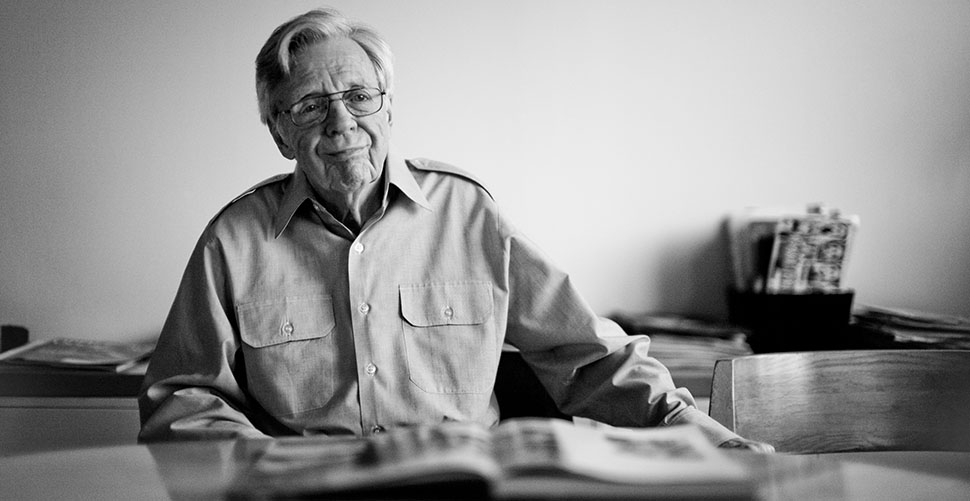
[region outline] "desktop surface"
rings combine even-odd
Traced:
[[[223,499],[236,478],[256,455],[268,445],[269,440],[181,442],[160,444],[101,447],[37,453],[0,458],[0,495],[10,499]],[[812,455],[760,454],[728,450],[729,455],[747,468],[756,483],[758,499],[965,499],[970,489],[970,452],[873,452]],[[548,493],[548,499],[560,499],[562,494],[553,487]]]

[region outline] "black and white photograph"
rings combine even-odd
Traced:
[[[967,0],[213,0],[13,0],[0,4],[0,499],[486,498],[491,499],[965,499],[970,489],[970,6]],[[448,474],[451,450],[394,456],[393,481],[381,477],[369,452],[463,428],[485,437],[520,423],[560,430],[583,469],[532,467],[512,483],[498,481],[505,464],[469,483]],[[674,454],[628,459],[624,447],[603,447],[604,435],[619,443],[691,443],[712,468],[675,464]],[[362,454],[336,471],[321,459],[350,451]],[[299,451],[301,461],[265,462],[280,450]]]

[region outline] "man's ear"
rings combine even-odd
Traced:
[[[278,122],[267,124],[272,136],[277,145],[280,152],[284,157],[290,160],[295,159],[295,149],[288,144],[282,136],[279,129]]]

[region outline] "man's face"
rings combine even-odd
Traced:
[[[322,195],[346,195],[360,192],[380,177],[387,154],[390,131],[390,102],[385,96],[383,108],[375,114],[363,117],[352,116],[342,101],[331,100],[326,118],[322,122],[301,128],[294,125],[287,114],[278,115],[270,128],[284,157],[297,160],[297,168],[305,173],[312,186]],[[290,77],[280,88],[276,95],[277,110],[286,110],[293,104],[309,96],[339,92],[354,88],[380,88],[374,67],[364,51],[356,42],[346,38],[324,40],[308,47],[294,58]]]

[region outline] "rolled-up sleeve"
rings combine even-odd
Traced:
[[[241,388],[234,370],[240,343],[234,333],[233,306],[228,294],[219,242],[203,234],[188,263],[172,307],[161,332],[139,396],[139,403],[142,426],[138,441],[232,438],[266,436],[251,422],[248,398]]]
[[[645,336],[628,336],[618,325],[597,315],[579,294],[567,274],[559,270],[531,241],[514,232],[508,242],[510,303],[506,341],[520,350],[523,358],[532,368],[560,409],[566,414],[583,417],[617,426],[643,427],[691,423],[698,425],[715,444],[738,436],[696,408],[694,399],[686,388],[676,388],[667,368],[649,354],[650,339]]]

